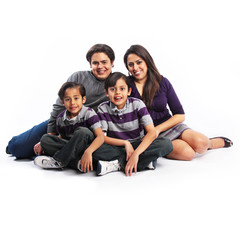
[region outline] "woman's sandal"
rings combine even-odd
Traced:
[[[222,147],[226,148],[231,147],[233,144],[233,142],[229,139],[225,137],[213,137],[215,138],[210,138],[210,140],[220,138],[224,140],[224,146]],[[211,148],[207,149],[209,150],[213,149]]]

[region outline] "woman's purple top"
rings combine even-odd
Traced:
[[[162,79],[160,83],[160,89],[155,95],[153,100],[151,109],[149,112],[153,120],[154,125],[156,126],[164,122],[176,114],[184,114],[184,111],[182,106],[174,90],[174,89],[168,79],[162,76]],[[142,100],[142,98],[138,91],[134,81],[131,77],[131,87],[132,89],[131,96]],[[167,107],[167,105],[169,106],[171,113],[171,115]]]

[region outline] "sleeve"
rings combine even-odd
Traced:
[[[50,118],[48,123],[47,132],[50,133],[57,133],[56,126],[56,121],[57,117],[65,108],[60,99],[59,97],[56,101],[57,102],[53,105],[53,109],[50,115]]]
[[[56,119],[59,114],[63,111],[65,110],[65,108],[61,101],[59,97],[58,97],[55,104],[53,104],[53,108],[51,114],[50,112],[50,117],[47,129],[47,133],[57,133],[56,126]],[[67,82],[76,82],[80,83],[80,77],[78,73],[78,72],[74,73],[67,79]]]
[[[142,100],[138,100],[138,107],[137,105],[138,113],[138,117],[140,121],[140,124],[144,127],[150,124],[153,124],[153,121],[148,111],[146,106],[143,102]]]
[[[168,105],[173,115],[178,114],[184,114],[184,111],[181,103],[171,83],[165,78],[167,86],[167,97]]]
[[[98,117],[99,117],[102,129],[104,132],[107,132],[108,128],[108,125],[106,116],[104,110],[104,106],[102,106],[102,103],[98,108]]]
[[[102,126],[101,125],[101,124],[98,116],[94,110],[92,109],[90,110],[88,110],[87,119],[88,124],[89,128],[93,131]]]

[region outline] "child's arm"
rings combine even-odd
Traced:
[[[156,137],[156,131],[153,124],[150,124],[144,127],[147,133],[142,140],[141,144],[137,147],[129,159],[125,168],[125,172],[127,176],[131,175],[134,168],[134,170],[135,174],[137,171],[137,166],[139,158],[139,155],[145,151],[155,139]]]
[[[92,153],[100,147],[104,142],[104,135],[102,131],[101,127],[100,127],[95,130],[94,129],[94,133],[96,137],[88,148],[87,148],[82,156],[81,161],[81,170],[84,172],[88,172],[93,170],[92,159]]]

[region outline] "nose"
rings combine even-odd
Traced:
[[[70,102],[71,105],[74,105],[76,101],[75,99],[72,99]]]
[[[133,68],[133,70],[137,70],[138,68],[137,64],[134,63]]]
[[[102,63],[100,62],[97,67],[98,68],[102,68]]]

